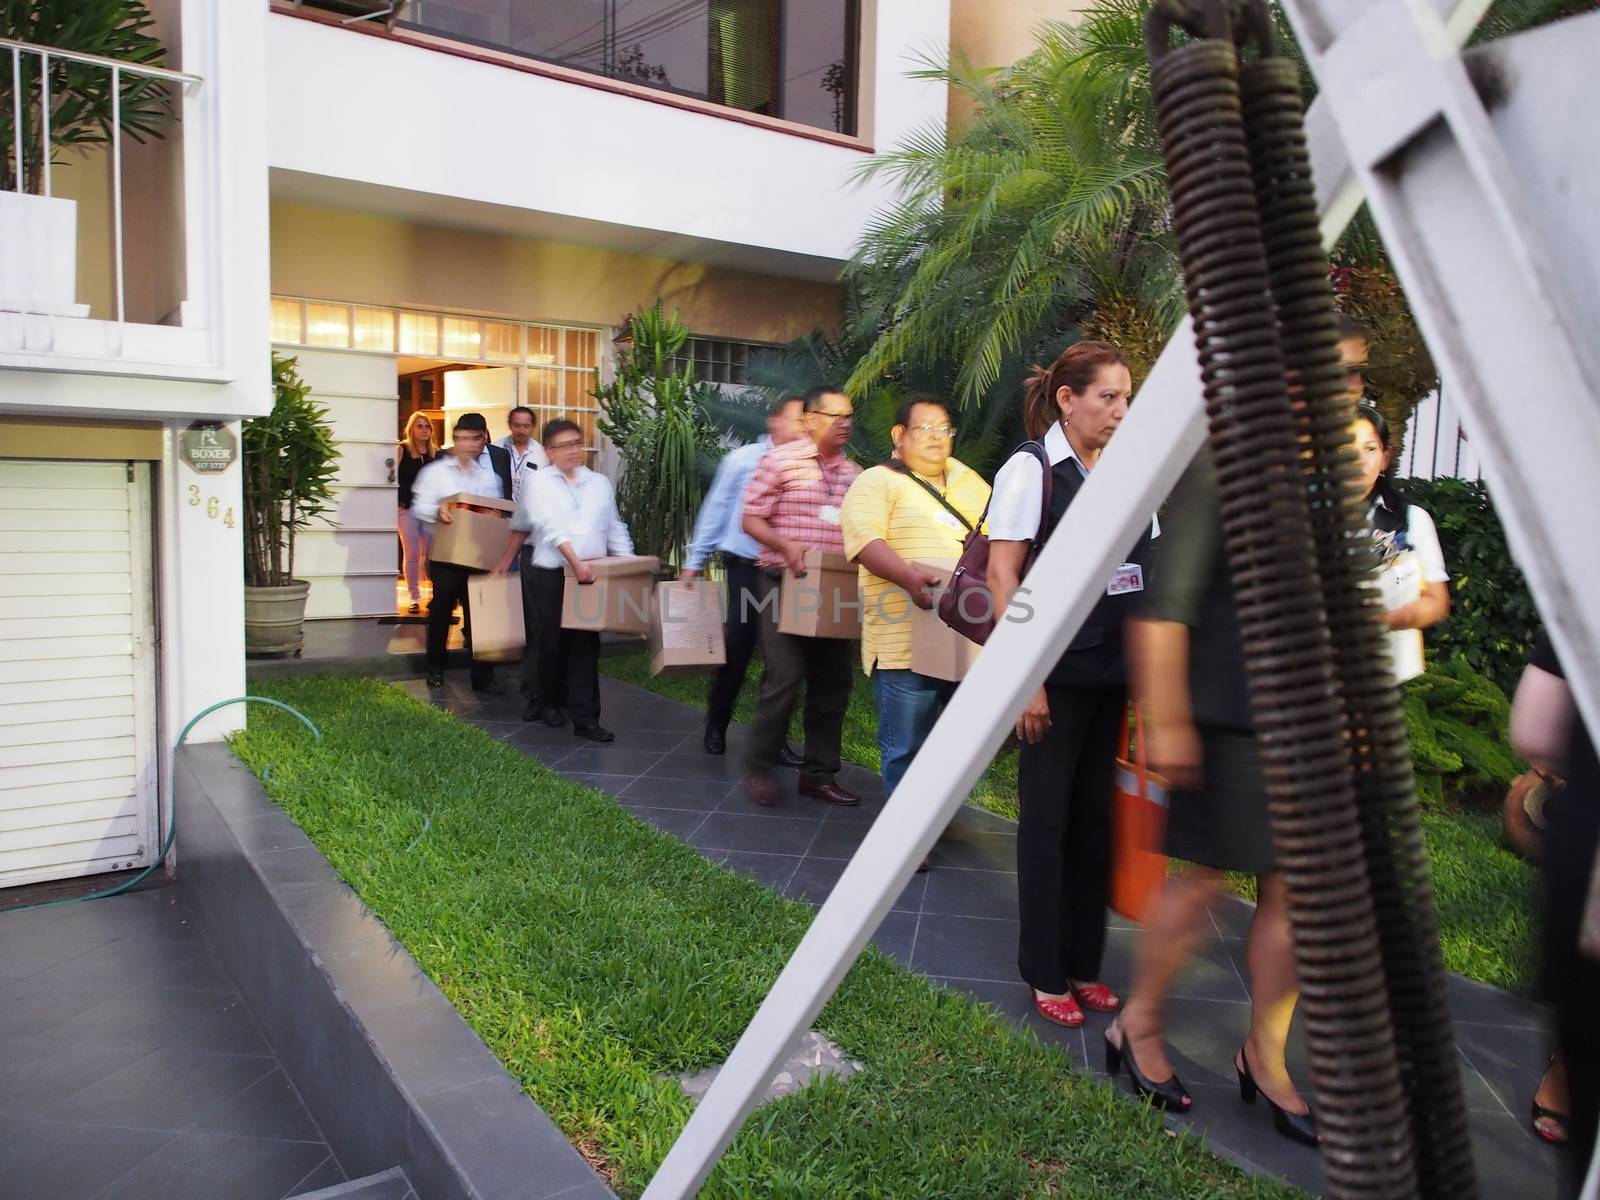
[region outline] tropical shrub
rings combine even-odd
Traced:
[[[1461,657],[1475,670],[1491,679],[1507,694],[1513,693],[1540,620],[1523,576],[1510,551],[1504,531],[1484,485],[1480,481],[1406,479],[1399,484],[1405,494],[1434,518],[1450,579],[1452,611],[1447,619],[1427,632],[1432,655]]]
[[[695,516],[704,493],[705,480],[720,449],[719,438],[706,406],[721,395],[716,385],[696,381],[690,365],[672,366],[689,335],[676,310],[668,317],[660,300],[650,309],[629,319],[631,344],[622,352],[614,381],[593,390],[602,410],[598,426],[617,448],[624,466],[616,489],[619,514],[630,528],[637,553],[659,557],[664,564],[678,565],[692,534]]]
[[[269,415],[244,421],[241,428],[245,582],[252,587],[280,587],[293,583],[296,534],[333,509],[335,499],[332,488],[340,453],[325,408],[311,400],[310,386],[297,375],[297,359],[274,356],[271,364],[275,403]]]
[[[1462,657],[1451,657],[1406,685],[1404,705],[1418,795],[1423,804],[1498,805],[1511,781],[1525,769],[1508,745],[1507,734],[1510,706],[1506,694],[1490,678],[1474,670]]]

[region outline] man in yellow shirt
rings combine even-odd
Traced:
[[[901,404],[893,428],[894,458],[862,473],[851,486],[840,509],[845,555],[859,564],[862,607],[862,656],[864,671],[874,679],[882,776],[886,793],[892,794],[957,685],[912,671],[911,603],[927,610],[933,608],[938,577],[911,565],[916,561],[955,561],[970,530],[979,524],[991,488],[978,474],[950,456],[955,433],[947,406],[937,397],[917,394]]]

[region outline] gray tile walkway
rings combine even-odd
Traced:
[[[231,1200],[281,1200],[344,1181],[343,1172],[188,909],[174,888],[159,888],[61,907],[0,913],[0,1125],[0,1197],[47,1197],[54,1200],[154,1200],[159,1197],[227,1197]]]
[[[431,696],[419,679],[397,684],[446,708],[577,781],[610,794],[643,820],[699,849],[704,856],[800,902],[823,902],[884,802],[876,774],[847,765],[840,780],[865,798],[859,809],[841,809],[796,795],[781,810],[756,810],[738,791],[745,729],[730,728],[728,755],[714,759],[699,749],[700,712],[612,679],[602,678],[603,722],[617,733],[616,743],[599,748],[561,731],[520,723],[521,697],[484,698],[453,682]],[[1104,1018],[1091,1013],[1084,1029],[1066,1030],[1038,1019],[1016,970],[1015,824],[968,806],[960,811],[933,854],[934,870],[913,879],[875,934],[877,947],[937,983],[967,992],[1047,1042],[1061,1045],[1087,1070],[1101,1075]],[[1239,1103],[1231,1064],[1249,1013],[1242,935],[1252,911],[1244,902],[1230,901],[1215,915],[1216,933],[1183,981],[1171,1010],[1175,1066],[1197,1100],[1192,1116],[1168,1118],[1175,1128],[1189,1123],[1202,1129],[1213,1148],[1252,1170],[1271,1173],[1320,1194],[1324,1180],[1318,1156],[1275,1135],[1266,1109]],[[1530,1132],[1525,1116],[1546,1055],[1543,1013],[1536,1004],[1455,977],[1450,985],[1482,1194],[1527,1197],[1554,1194],[1555,1154]],[[1114,986],[1126,986],[1135,928],[1112,915],[1105,978]],[[1311,1076],[1298,1030],[1291,1047],[1291,1064],[1300,1080]]]

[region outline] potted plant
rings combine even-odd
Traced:
[[[76,200],[44,195],[45,153],[53,164],[67,148],[83,152],[109,143],[120,133],[140,142],[161,137],[174,116],[173,91],[164,81],[123,73],[117,90],[118,112],[114,120],[111,71],[105,66],[53,58],[49,62],[48,149],[44,144],[44,73],[39,55],[23,52],[18,59],[21,92],[8,55],[0,81],[0,309],[63,315],[85,315],[88,309],[75,303],[76,255]],[[151,31],[155,21],[143,0],[0,0],[0,36],[56,49],[96,55],[143,66],[164,66],[165,50]],[[17,170],[19,137],[23,171]]]
[[[309,583],[293,578],[296,533],[330,510],[334,499],[331,487],[340,455],[324,408],[310,399],[310,387],[298,376],[296,359],[273,356],[274,405],[269,415],[244,421],[242,431],[246,653],[253,655],[299,654],[303,639],[302,626]]]
[[[691,536],[706,476],[721,445],[708,409],[722,395],[716,385],[697,381],[689,364],[673,364],[689,335],[676,310],[668,317],[660,300],[650,309],[629,319],[630,340],[621,354],[615,381],[593,390],[602,410],[599,427],[617,448],[623,464],[616,495],[620,515],[629,526],[637,553],[659,557],[664,569],[678,564]]]

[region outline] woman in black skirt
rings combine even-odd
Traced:
[[[1128,627],[1131,675],[1149,767],[1170,783],[1166,850],[1170,857],[1192,864],[1168,888],[1135,953],[1133,988],[1122,1012],[1106,1033],[1108,1071],[1125,1067],[1137,1091],[1170,1108],[1185,1111],[1193,1103],[1169,1063],[1164,1037],[1167,995],[1211,928],[1207,910],[1220,891],[1224,870],[1256,875],[1258,902],[1246,943],[1251,1003],[1250,1026],[1235,1061],[1243,1101],[1264,1095],[1282,1136],[1315,1146],[1315,1119],[1287,1071],[1284,1052],[1299,990],[1292,952],[1285,881],[1275,870],[1264,785],[1249,708],[1241,630],[1224,552],[1214,466],[1208,451],[1202,451],[1170,497],[1142,615]]]

